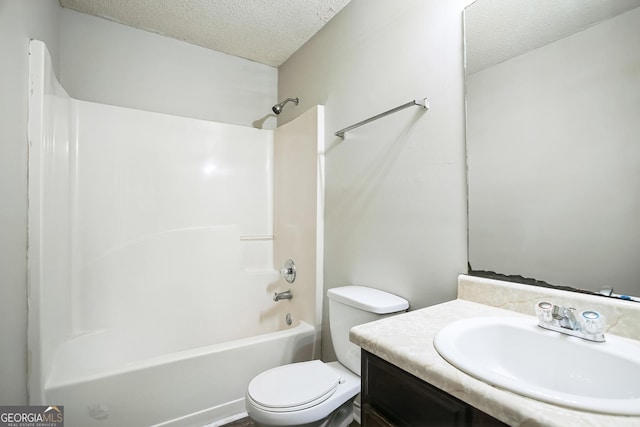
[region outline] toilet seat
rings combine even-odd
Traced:
[[[343,380],[336,370],[317,360],[297,363],[281,366],[266,371],[253,378],[248,387],[247,396],[255,406],[267,411],[276,412],[289,412],[303,410],[318,405],[331,397]]]
[[[261,374],[254,378],[247,389],[245,402],[248,415],[261,425],[272,426],[293,426],[320,423],[341,406],[353,399],[360,390],[361,382],[359,377],[337,362],[324,363],[318,360],[310,362],[305,362],[286,365],[270,370],[271,382],[262,377],[259,381],[255,381]],[[283,398],[282,390],[286,390],[285,396],[289,393],[290,398]],[[314,381],[309,380],[313,375]]]

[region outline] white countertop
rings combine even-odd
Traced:
[[[640,417],[615,416],[574,410],[538,401],[496,388],[472,377],[452,366],[439,355],[433,345],[433,338],[442,327],[456,320],[477,316],[526,316],[517,312],[461,299],[452,301],[354,327],[350,334],[351,341],[368,351],[511,426],[534,427],[566,427],[589,426],[625,427],[640,426]]]

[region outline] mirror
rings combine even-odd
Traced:
[[[573,290],[591,292],[611,287],[616,294],[640,296],[640,48],[640,0],[478,0],[464,9],[465,37],[469,237],[469,273],[527,283],[568,287]]]

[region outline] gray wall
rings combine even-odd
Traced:
[[[20,0],[0,0],[0,95],[0,185],[0,284],[0,405],[27,404],[26,380],[27,358],[26,330],[27,326],[26,248],[27,236],[27,156],[28,152],[27,129],[28,87],[28,46],[30,38],[36,38],[46,42],[51,53],[54,66],[58,71],[59,35],[58,15],[60,8],[57,0],[24,1]]]
[[[346,284],[368,285],[393,292],[408,299],[413,309],[456,298],[457,274],[466,272],[466,202],[464,134],[462,11],[469,0],[443,1],[406,0],[398,3],[385,0],[353,0],[321,31],[279,68],[279,98],[300,96],[301,106],[285,109],[280,120],[284,123],[316,103],[326,105],[326,126],[325,289]],[[334,136],[332,132],[418,97],[429,97],[432,109],[423,114],[413,107],[347,133],[344,141]],[[325,297],[323,321],[323,359],[334,358],[329,336],[327,301]]]
[[[275,128],[276,119],[270,108],[276,103],[277,85],[277,69],[268,66],[148,32],[143,31],[68,9],[62,9],[60,16],[60,81],[71,97],[89,101],[181,116],[269,129]]]

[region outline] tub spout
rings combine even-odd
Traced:
[[[288,300],[292,299],[293,296],[291,290],[286,290],[288,291],[281,292],[277,293],[279,292],[274,293],[274,301],[278,301],[284,299],[288,299]]]

